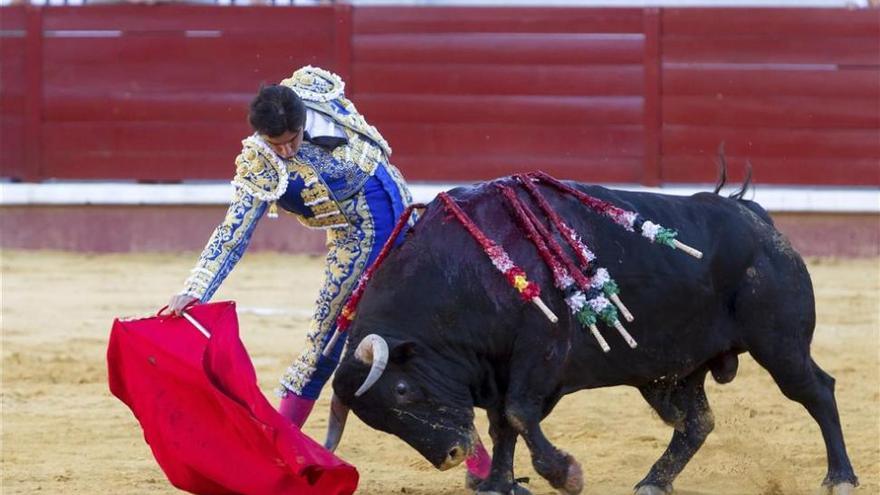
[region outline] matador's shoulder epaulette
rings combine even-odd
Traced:
[[[324,69],[310,66],[306,66],[297,70],[288,78],[282,80],[281,84],[289,87],[295,91],[307,107],[328,116],[340,125],[369,138],[380,147],[387,156],[391,155],[392,149],[375,127],[367,123],[363,116],[359,113],[352,102],[346,98],[344,94],[345,84],[341,77]]]
[[[310,66],[305,66],[295,71],[292,76],[281,81],[281,84],[292,88],[300,98],[308,102],[324,103],[341,98],[344,94],[345,83],[339,76],[324,69]]]
[[[285,193],[288,184],[289,172],[287,166],[258,136],[254,135],[242,140],[243,149],[235,159],[236,171],[232,184],[237,187],[241,188],[255,197],[265,201],[275,201]]]

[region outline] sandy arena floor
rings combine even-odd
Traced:
[[[114,317],[145,315],[160,308],[185,277],[196,255],[83,255],[52,253],[4,252],[2,264],[2,494],[176,494],[155,463],[131,412],[110,394],[106,385],[105,342]],[[784,399],[765,371],[743,355],[738,379],[724,387],[708,381],[708,392],[716,417],[715,431],[675,484],[679,495],[738,494],[815,494],[825,473],[825,453],[818,426],[799,405]],[[837,396],[849,452],[866,495],[880,492],[880,259],[810,261],[818,302],[818,325],[813,348],[816,361],[837,379]],[[574,455],[584,466],[588,494],[627,494],[665,448],[672,431],[661,423],[634,389],[618,388],[582,392],[566,397],[544,424],[551,440]],[[242,333],[267,394],[274,389],[277,377],[300,348],[320,278],[320,260],[308,257],[256,254],[247,256],[216,297],[237,300],[242,312]],[[352,417],[339,454],[360,469],[362,495],[400,494],[463,494],[464,467],[438,473],[400,440],[369,429]],[[556,493],[533,470],[522,442],[517,456],[517,475],[531,477],[530,489],[537,495]],[[322,440],[329,395],[325,393],[305,431]],[[479,427],[487,441],[486,423],[481,413]]]

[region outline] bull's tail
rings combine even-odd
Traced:
[[[740,190],[729,195],[730,198],[738,200],[742,200],[744,195],[745,195],[751,186],[752,176],[753,169],[751,163],[747,159],[746,164],[746,176]]]
[[[727,164],[725,156],[725,143],[722,141],[719,146],[718,151],[718,157],[719,175],[713,193],[717,195],[727,182]],[[746,176],[739,191],[730,194],[729,198],[737,200],[741,200],[751,187],[752,175],[752,164],[747,159],[746,166]]]
[[[718,160],[719,174],[713,194],[717,195],[726,183],[727,179],[727,165],[724,153],[724,149],[725,143],[722,141],[719,146],[718,151]]]

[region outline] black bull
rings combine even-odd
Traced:
[[[349,347],[333,380],[336,419],[350,407],[369,426],[399,436],[439,469],[459,464],[474,446],[473,407],[487,409],[494,448],[491,475],[477,487],[478,493],[525,493],[513,480],[513,451],[520,435],[530,450],[535,470],[564,494],[580,493],[583,483],[580,466],[573,458],[550,443],[539,426],[563,395],[587,388],[634,385],[663,420],[676,428],[669,446],[637,487],[638,494],[668,494],[673,482],[713,428],[713,418],[703,387],[708,371],[721,383],[734,379],[738,353],[748,352],[769,372],[785,396],[802,404],[819,424],[827,448],[828,472],[824,484],[836,493],[849,493],[857,481],[845,449],[834,393],[834,381],[809,355],[816,314],[811,280],[802,259],[775,227],[766,212],[754,202],[704,192],[687,197],[614,190],[571,183],[580,190],[641,214],[644,218],[679,231],[680,240],[705,252],[701,261],[631,233],[552,188],[539,186],[548,201],[582,237],[620,285],[621,297],[637,319],[626,326],[639,345],[631,350],[611,327],[601,328],[613,350],[604,354],[592,336],[573,318],[534,246],[524,237],[492,183],[452,190],[450,194],[491,239],[504,246],[514,261],[543,288],[542,298],[560,319],[553,325],[534,305],[522,302],[466,230],[436,201],[431,203],[402,246],[392,253],[370,281],[350,330]],[[378,379],[365,393],[356,394],[371,370]],[[342,429],[332,423],[329,443],[335,446]],[[509,178],[499,181],[516,188]]]

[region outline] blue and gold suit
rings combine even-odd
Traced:
[[[333,124],[340,137],[334,146],[323,146],[307,137],[292,160],[281,159],[257,134],[242,141],[243,149],[236,159],[233,197],[224,220],[215,230],[186,282],[183,293],[207,302],[244,253],[258,220],[269,210],[269,217],[278,206],[294,215],[307,227],[327,230],[328,253],[326,257],[324,280],[309,329],[307,347],[281,377],[281,396],[291,393],[315,400],[337,364],[345,341],[340,338],[329,358],[321,356],[324,347],[335,330],[335,320],[364,270],[372,264],[391,233],[397,218],[412,200],[405,181],[389,160],[391,149],[376,129],[368,124],[343,93],[344,84],[338,76],[318,68],[304,67],[282,82],[298,94],[308,109],[308,115]]]

